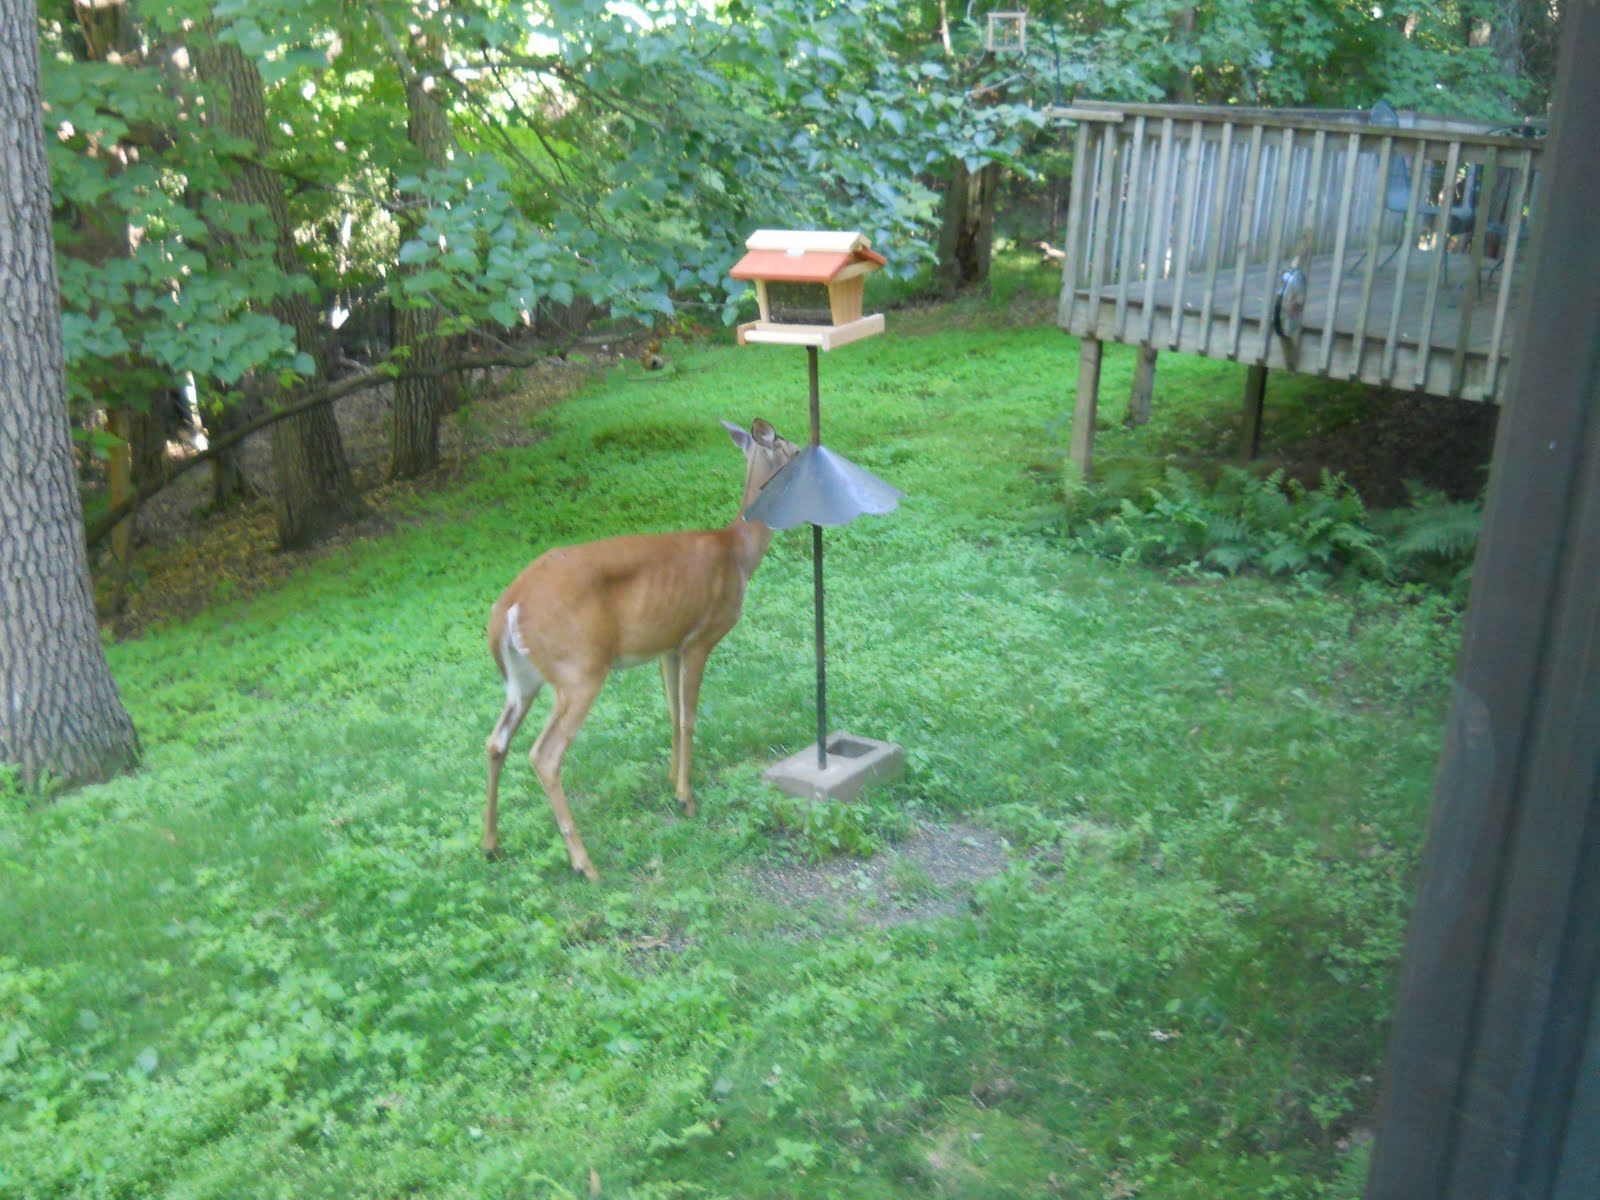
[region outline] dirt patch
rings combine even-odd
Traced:
[[[834,919],[853,925],[887,927],[960,914],[969,908],[974,884],[1001,873],[1008,860],[1009,846],[999,834],[974,826],[959,823],[947,826],[921,824],[913,837],[868,860],[842,859],[815,865],[770,864],[751,871],[753,888],[765,898],[785,906],[812,905]]]
[[[569,397],[595,374],[619,363],[628,346],[590,347],[583,366],[552,358],[518,371],[479,372],[469,383],[469,404],[441,422],[441,467],[425,479],[399,482],[386,480],[393,388],[383,385],[335,402],[334,409],[345,452],[371,514],[307,550],[287,552],[277,549],[271,493],[270,433],[264,430],[243,442],[243,471],[260,497],[221,513],[209,513],[210,481],[205,464],[180,479],[145,505],[138,518],[139,543],[120,605],[106,623],[117,638],[134,637],[151,624],[189,617],[213,604],[257,594],[306,565],[351,542],[380,537],[396,529],[397,501],[452,485],[471,461],[484,453],[537,440],[529,418]],[[106,612],[116,591],[117,566],[103,553],[95,567],[97,596]]]
[[[1267,451],[1261,458],[1262,467],[1284,467],[1288,473],[1314,486],[1323,468],[1343,474],[1370,506],[1389,508],[1406,503],[1408,480],[1439,490],[1458,501],[1477,497],[1486,483],[1499,409],[1496,405],[1424,395],[1372,390],[1363,396],[1354,421]]]

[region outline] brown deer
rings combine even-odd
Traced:
[[[562,761],[611,670],[659,660],[673,729],[669,779],[688,816],[696,813],[690,781],[691,752],[698,694],[708,655],[739,619],[746,586],[772,539],[772,529],[743,515],[763,487],[796,454],[799,447],[780,437],[768,422],[757,419],[748,430],[722,422],[747,461],[740,513],[727,528],[705,531],[623,536],[550,550],[529,564],[493,605],[488,624],[488,645],[506,685],[506,704],[488,740],[488,782],[483,841],[485,855],[498,858],[497,798],[499,778],[511,741],[541,686],[548,681],[556,694],[551,712],[529,758],[549,799],[575,871],[597,878],[572,816],[561,782]]]

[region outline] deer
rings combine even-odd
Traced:
[[[772,540],[773,529],[744,515],[761,490],[799,451],[766,421],[757,418],[748,431],[727,421],[721,422],[746,459],[742,500],[736,518],[725,528],[685,532],[626,535],[548,550],[524,569],[491,607],[487,632],[489,648],[505,685],[505,705],[486,743],[488,770],[482,849],[488,859],[499,859],[498,785],[509,746],[536,695],[547,681],[555,691],[552,709],[528,757],[550,803],[574,871],[593,881],[599,879],[573,818],[560,776],[564,758],[611,671],[658,660],[672,728],[669,781],[687,817],[697,815],[691,780],[692,747],[699,691],[709,654],[739,620],[748,583]]]

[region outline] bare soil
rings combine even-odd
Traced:
[[[924,822],[912,838],[869,859],[839,859],[817,864],[769,863],[750,873],[755,890],[766,898],[786,906],[803,905],[827,919],[852,925],[887,927],[959,914],[970,907],[974,885],[1003,871],[1010,846],[993,831],[966,824],[936,825]]]
[[[1364,395],[1359,412],[1347,423],[1312,436],[1267,449],[1261,460],[1265,467],[1282,466],[1293,476],[1314,485],[1323,469],[1343,474],[1369,506],[1384,508],[1405,504],[1407,480],[1437,489],[1458,501],[1479,496],[1486,482],[1499,411],[1496,405],[1433,396],[1373,390]],[[1270,433],[1272,400],[1268,395],[1266,420]]]

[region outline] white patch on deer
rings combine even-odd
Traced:
[[[502,636],[501,657],[505,670],[507,704],[520,709],[525,707],[544,682],[543,677],[531,662],[519,630],[518,605],[512,604],[506,615],[505,631]],[[509,744],[510,722],[505,722],[496,727],[495,734],[497,753],[505,753]]]

